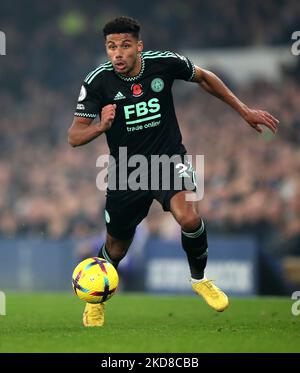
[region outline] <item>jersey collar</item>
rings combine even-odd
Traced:
[[[139,79],[142,75],[144,71],[145,67],[145,62],[142,53],[140,54],[141,60],[141,67],[140,71],[138,75],[132,77],[128,77],[124,76],[123,75],[116,72],[115,72],[118,77],[124,81],[129,82],[133,82]]]

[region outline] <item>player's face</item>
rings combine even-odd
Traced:
[[[106,50],[108,57],[112,63],[115,71],[123,75],[129,75],[133,76],[139,73],[141,63],[140,59],[138,55],[143,49],[143,43],[137,39],[132,35],[127,33],[123,33],[119,34],[113,34],[107,35],[106,40]]]

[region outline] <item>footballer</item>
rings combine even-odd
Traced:
[[[191,60],[172,51],[144,51],[140,33],[140,23],[129,17],[122,16],[112,20],[104,26],[103,33],[108,61],[102,64],[87,75],[82,85],[73,122],[68,132],[68,141],[72,147],[84,145],[104,134],[110,150],[110,154],[115,160],[114,169],[122,168],[122,160],[118,159],[119,149],[126,146],[128,158],[135,155],[142,155],[148,159],[153,155],[168,155],[172,160],[169,171],[171,180],[184,176],[194,182],[193,168],[186,163],[184,156],[187,152],[182,142],[182,138],[174,107],[172,93],[172,83],[177,79],[194,83],[230,106],[257,132],[262,133],[262,126],[266,126],[275,134],[279,121],[266,111],[252,109],[238,99],[215,74],[194,65]],[[117,180],[117,188],[107,188],[105,215],[107,232],[105,242],[97,255],[112,263],[116,268],[127,252],[133,239],[137,225],[145,218],[154,199],[160,203],[164,211],[170,212],[181,228],[182,247],[186,253],[191,275],[191,284],[194,291],[205,299],[209,306],[220,312],[226,309],[229,304],[227,295],[210,280],[206,278],[204,273],[207,261],[208,249],[206,225],[197,211],[197,203],[186,198],[187,193],[196,193],[196,185],[188,188],[184,185],[176,189],[171,181],[168,191],[164,188],[132,190],[124,187],[124,180]],[[83,325],[88,326],[102,326],[104,322],[104,304],[91,304],[87,303],[83,315]],[[177,165],[185,165],[185,175],[178,175],[182,168]],[[101,121],[93,123],[98,114]]]

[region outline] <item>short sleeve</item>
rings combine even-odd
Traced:
[[[184,56],[180,55],[176,53],[173,53],[174,57],[170,59],[170,70],[173,78],[187,81],[191,81],[193,78],[195,74],[195,67],[192,61],[188,58]]]
[[[78,99],[76,110],[74,114],[74,116],[90,118],[94,118],[98,115],[100,110],[103,106],[101,97],[95,90],[92,86],[87,84],[88,83],[84,83],[81,87]]]

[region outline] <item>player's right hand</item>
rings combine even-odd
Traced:
[[[116,114],[116,109],[117,105],[115,104],[111,104],[104,106],[101,111],[100,118],[101,118],[99,126],[103,132],[104,132],[111,128],[113,122]]]

